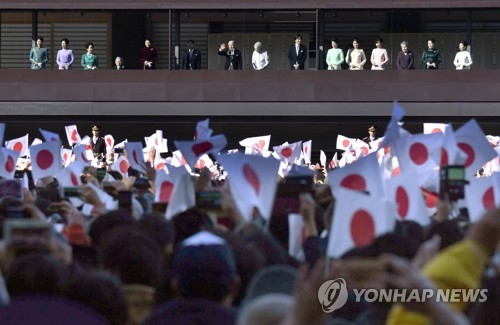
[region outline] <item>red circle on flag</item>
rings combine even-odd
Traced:
[[[350,142],[350,141],[346,139],[345,138],[342,142],[343,147],[347,148],[349,146]]]
[[[135,150],[133,150],[132,154],[134,162],[138,165],[139,165],[139,161],[137,155],[137,151]]]
[[[170,199],[172,192],[173,188],[173,184],[171,182],[167,181],[166,181],[161,184],[159,199],[160,202],[168,202]]]
[[[210,142],[206,141],[193,145],[192,148],[192,152],[197,156],[199,156],[208,152],[213,148],[213,144]]]
[[[9,155],[6,162],[5,166],[5,170],[9,173],[13,172],[15,168],[15,162],[13,158]]]
[[[129,165],[127,161],[126,160],[122,160],[119,164],[120,171],[123,173],[126,173],[128,171]]]
[[[458,143],[458,147],[467,155],[467,158],[464,164],[466,166],[464,167],[469,167],[474,162],[475,158],[475,154],[474,150],[469,144],[461,142],[462,143]]]
[[[281,150],[281,153],[284,157],[289,158],[292,154],[293,152],[291,148],[285,148]]]
[[[13,147],[13,150],[19,152],[21,152],[23,150],[23,146],[22,142],[16,142]]]
[[[411,145],[409,149],[409,155],[411,160],[417,165],[422,165],[427,162],[428,158],[428,151],[425,145],[419,142],[416,142]]]
[[[75,129],[74,128],[71,134],[71,140],[76,141],[74,142],[78,141],[77,134],[77,130]]]
[[[260,183],[259,178],[257,174],[249,164],[244,164],[243,167],[243,174],[248,183],[251,185],[257,195],[259,195],[260,189]]]
[[[306,146],[304,149],[304,153],[306,153],[307,155],[309,148]]]
[[[407,192],[402,186],[398,186],[398,187],[395,194],[395,199],[398,206],[398,215],[403,219],[405,219],[409,211],[409,203],[410,205],[409,197]]]
[[[364,177],[358,174],[352,174],[347,176],[341,181],[340,185],[343,187],[348,188],[354,190],[362,190],[362,191],[366,190],[366,181]]]
[[[40,169],[45,170],[51,167],[54,161],[54,158],[52,154],[49,150],[43,149],[37,154],[36,159],[36,163],[39,167]]]
[[[156,165],[156,170],[160,170],[164,168],[166,165],[165,163],[160,163]]]
[[[442,148],[441,151],[440,166],[447,166],[449,163],[449,158],[447,152],[445,148]]]
[[[484,208],[489,210],[495,208],[494,191],[493,187],[489,187],[488,190],[486,190],[482,198],[482,203]]]
[[[427,208],[435,208],[437,204],[438,200],[438,196],[436,195],[424,192],[425,199],[425,203]]]
[[[361,246],[369,245],[373,241],[375,237],[375,224],[373,218],[370,213],[365,210],[361,209],[354,213],[351,219],[350,225],[350,229],[351,237],[356,247]]]
[[[362,149],[363,155],[364,156],[366,156],[367,155],[369,151],[368,148],[364,147],[360,148]]]
[[[82,152],[81,155],[81,157],[84,162],[88,162],[88,160],[85,153]]]
[[[443,133],[441,129],[437,128],[435,128],[430,132],[433,133]]]
[[[66,152],[63,156],[63,159],[66,163],[68,156]]]
[[[264,140],[259,140],[258,143],[259,148],[262,149],[263,149],[266,143]]]
[[[106,141],[109,147],[110,145],[111,147],[112,141],[112,139],[108,137],[107,139],[106,137]]]
[[[77,177],[74,173],[70,173],[70,176],[71,182],[73,185],[74,186],[78,186],[79,184],[78,178]]]

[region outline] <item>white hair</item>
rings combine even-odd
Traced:
[[[254,49],[261,48],[263,47],[263,44],[260,42],[256,42],[254,45]]]

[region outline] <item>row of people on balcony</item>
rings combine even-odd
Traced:
[[[334,38],[332,42],[332,48],[327,51],[326,62],[329,70],[341,70],[344,62],[348,64],[350,70],[363,70],[368,59],[357,38],[353,40],[352,47],[347,52],[345,58],[343,50],[339,46],[339,40]],[[223,43],[219,46],[218,55],[225,57],[224,70],[239,70],[243,68],[242,53],[236,47],[235,41],[231,40],[227,44]],[[291,70],[304,70],[307,57],[307,47],[302,44],[302,35],[297,33],[294,37],[294,43],[289,47],[288,57]],[[389,61],[388,51],[383,46],[383,39],[379,38],[375,42],[376,48],[372,50],[370,60],[372,70],[385,70]],[[37,37],[36,46],[30,50],[31,69],[44,69],[49,59],[47,50],[43,46],[43,37]],[[139,54],[139,65],[145,70],[155,69],[155,64],[158,59],[157,51],[152,45],[150,40],[146,38],[145,43]],[[187,48],[182,61],[182,69],[189,70],[197,70],[201,68],[201,52],[194,47],[194,41],[189,39]],[[425,69],[437,69],[442,60],[440,52],[435,46],[435,40],[431,38],[428,42],[428,48],[423,51],[421,59]],[[68,48],[69,40],[64,37],[61,41],[61,50],[58,51],[56,61],[60,71],[70,69],[74,61],[74,55],[72,50]],[[261,70],[271,67],[268,53],[264,50],[262,42],[255,42],[252,57],[252,69]],[[402,50],[398,53],[396,64],[398,70],[407,70],[414,69],[415,60],[413,52],[408,47],[408,42],[404,41],[400,45]],[[91,41],[85,44],[86,51],[81,58],[81,65],[84,70],[94,70],[98,68],[99,64],[98,56],[93,51],[94,45]],[[471,56],[467,49],[467,42],[463,41],[459,45],[459,52],[455,55],[454,64],[457,70],[470,69],[472,62]],[[118,56],[115,62],[115,69],[119,70],[124,69],[123,60]]]

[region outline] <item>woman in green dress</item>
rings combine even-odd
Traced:
[[[43,37],[39,36],[36,40],[36,46],[31,49],[30,53],[31,69],[37,70],[41,69],[45,69],[46,65],[49,59],[47,49],[42,47],[43,45],[43,41],[44,41]]]
[[[87,53],[83,54],[81,60],[81,66],[82,66],[84,70],[93,70],[97,69],[99,64],[97,54],[96,56],[93,52],[94,45],[92,42],[88,42],[85,46],[87,50]]]
[[[339,43],[338,39],[334,38],[332,41],[332,48],[328,50],[326,60],[328,66],[328,70],[342,70],[342,64],[344,61],[344,54],[342,49],[338,48]]]

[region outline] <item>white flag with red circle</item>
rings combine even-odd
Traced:
[[[209,128],[209,118],[205,120],[199,121],[197,124],[195,133],[194,138],[195,142],[197,140],[206,140],[210,138],[213,132],[213,130]]]
[[[465,200],[469,214],[470,222],[476,222],[489,210],[500,207],[500,173],[495,173],[489,177],[471,178],[469,183],[465,188]]]
[[[46,142],[51,141],[60,141],[60,137],[57,133],[41,129],[40,127],[39,130],[40,132],[44,138]]]
[[[157,171],[155,179],[155,199],[154,197],[155,202],[169,202],[172,194],[175,182],[172,176],[178,175],[174,172],[176,168],[172,168],[174,174],[170,174],[163,170]]]
[[[396,208],[396,215],[398,219],[403,221],[408,220],[414,221],[423,226],[427,226],[430,222],[430,218],[428,214],[420,187],[414,174],[405,172],[395,177],[390,178],[387,182],[387,197],[389,202],[393,203]]]
[[[289,255],[293,257],[297,260],[301,262],[305,261],[305,254],[303,248],[303,243],[305,239],[305,231],[304,222],[301,214],[293,213],[288,215],[289,236],[288,241],[288,251]]]
[[[441,156],[441,151],[443,144],[443,133],[434,133],[432,134],[418,134],[398,139],[395,143],[399,165],[403,172],[415,172],[419,175],[423,175],[438,167],[438,163]]]
[[[156,158],[154,161],[154,166],[155,170],[159,171],[160,170],[166,170],[167,168],[167,160],[163,158]]]
[[[14,139],[5,141],[5,147],[12,150],[16,151],[20,153],[20,157],[26,156],[30,153],[28,152],[29,144],[29,137],[27,133],[26,135],[19,138]]]
[[[0,147],[0,177],[8,179],[13,179],[15,174],[17,161],[19,157],[19,152],[6,148]]]
[[[208,138],[199,138],[194,141],[174,141],[175,145],[181,152],[189,167],[193,168],[196,163],[200,157],[206,154],[211,153],[216,154],[223,150],[227,144],[227,140],[225,136],[221,134]]]
[[[110,167],[112,170],[120,172],[123,175],[128,175],[128,172],[130,165],[127,159],[122,155],[120,155],[114,163]]]
[[[357,138],[354,144],[354,148],[357,150],[361,150],[362,152],[362,156],[364,156],[368,155],[370,151],[370,147],[369,144]]]
[[[380,197],[385,197],[384,188],[382,183],[382,179],[377,159],[375,154],[369,154],[369,155],[358,160],[342,168],[336,168],[328,173],[329,184],[332,189],[332,192],[341,187],[352,190],[361,191],[368,191],[373,196]]]
[[[473,176],[476,171],[480,169],[482,165],[496,157],[498,155],[486,139],[485,135],[475,120],[476,119],[472,119],[458,129],[455,133],[455,137],[458,147],[468,156],[465,162],[466,172],[466,177],[469,178]]]
[[[144,160],[143,148],[141,143],[139,142],[127,142],[126,144],[125,142],[125,147],[127,158],[131,167],[134,169],[143,173],[145,173]]]
[[[438,162],[440,166],[459,165],[464,166],[467,156],[458,146],[453,129],[451,125],[447,125],[444,129],[444,133],[443,146],[441,150],[441,154]]]
[[[357,139],[349,138],[339,134],[337,137],[336,144],[336,149],[341,150],[345,150],[345,151],[349,150],[354,147],[356,140]]]
[[[302,143],[301,141],[290,144],[286,143],[280,146],[277,146],[273,147],[274,152],[276,153],[280,160],[287,164],[292,164],[294,163],[300,158],[302,150]]]
[[[335,195],[336,202],[333,214],[333,219],[329,233],[329,240],[327,248],[327,257],[338,258],[352,248],[362,247],[371,244],[375,238],[385,233],[393,231],[396,222],[390,203],[379,200],[377,197],[372,197],[365,194],[347,190],[339,189]]]
[[[196,206],[195,188],[190,175],[184,167],[180,167],[178,168],[170,168],[169,170],[171,178],[174,182],[173,189],[170,196],[169,203],[166,210],[165,215],[166,219],[170,219],[177,214],[185,211]]]
[[[32,146],[29,148],[31,159],[32,171],[34,180],[39,179],[48,176],[54,176],[60,171],[62,167],[61,152],[61,141],[52,141],[50,142],[46,142],[38,145]]]
[[[339,166],[339,161],[337,157],[337,153],[336,151],[331,161],[328,166],[329,170],[330,169],[338,168]]]
[[[71,159],[73,154],[73,152],[71,149],[61,148],[61,157],[63,166],[66,167],[71,163]]]
[[[302,147],[303,157],[306,164],[311,164],[312,143],[312,140],[309,140],[302,143]]]
[[[207,154],[205,154],[199,158],[195,165],[195,168],[199,169],[208,168],[210,169],[214,164],[213,162]]]
[[[264,136],[250,137],[242,140],[238,143],[242,146],[245,147],[245,152],[248,154],[258,154],[262,151],[268,151],[269,149],[271,135],[268,135]]]
[[[76,125],[68,125],[70,126],[65,126],[65,129],[69,145],[72,146],[74,145],[72,144],[78,144],[81,142],[81,138],[78,132],[77,127]]]
[[[82,185],[80,175],[83,170],[82,165],[78,163],[71,163],[68,167],[64,168],[56,174],[57,180],[61,187],[77,187]]]
[[[228,173],[230,181],[230,189],[235,202],[242,215],[250,221],[255,207],[259,210],[262,217],[268,220],[271,215],[277,187],[277,173],[280,165],[280,161],[273,158],[266,158],[258,156],[239,154],[232,154],[228,155],[220,155],[219,160]]]
[[[423,126],[423,133],[425,134],[442,133],[444,134],[445,133],[445,129],[447,125],[448,124],[440,123],[424,123]]]
[[[326,155],[323,150],[320,150],[320,163],[322,167],[326,167],[326,163],[327,159]]]
[[[82,144],[78,144],[80,145],[76,145],[73,149],[73,152],[75,156],[75,161],[77,161],[86,165],[89,165],[91,161],[91,159],[88,159],[87,150],[86,151],[86,146]]]
[[[109,153],[113,152],[113,148],[115,143],[115,141],[112,135],[110,134],[106,135],[105,134],[104,138],[106,150],[107,153]]]

